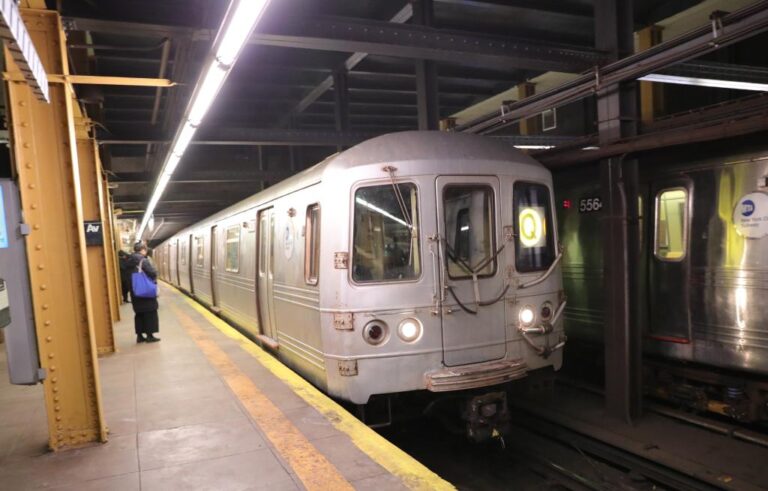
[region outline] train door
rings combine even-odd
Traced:
[[[188,243],[187,260],[190,290],[190,294],[194,294],[193,264],[193,248],[195,244],[194,238],[191,233],[188,237]]]
[[[217,280],[218,255],[217,238],[217,226],[213,225],[211,228],[210,237],[210,258],[211,298],[212,306],[216,307],[218,303],[216,288]]]
[[[498,178],[491,176],[439,176],[436,181],[437,211],[438,232],[441,239],[441,280],[446,292],[442,315],[443,347],[444,363],[449,366],[468,364],[503,358],[506,353],[506,333],[504,301],[482,306],[477,303],[497,299],[504,289],[503,264],[498,263],[503,256],[496,254],[500,245],[498,219],[499,214],[498,203],[500,187]]]
[[[273,341],[277,341],[273,300],[274,259],[275,225],[275,216],[273,207],[259,211],[258,222],[259,226],[258,233],[257,271],[258,281],[257,289],[259,321],[261,334]]]
[[[181,278],[180,269],[181,263],[180,259],[181,255],[180,239],[176,239],[175,244],[175,271],[176,275],[175,280],[175,284],[180,287],[181,285],[181,281],[180,276]]]
[[[691,313],[689,308],[690,290],[690,268],[689,239],[692,188],[689,181],[677,179],[654,183],[651,189],[653,194],[651,202],[653,218],[652,248],[650,252],[649,290],[650,316],[648,326],[648,334],[653,338],[664,341],[687,343],[691,341]]]

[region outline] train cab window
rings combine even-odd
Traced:
[[[421,272],[419,250],[418,193],[415,184],[404,183],[364,187],[357,190],[355,194],[354,211],[354,228],[352,262],[352,279],[357,282],[372,282],[410,280],[418,278]]]
[[[494,228],[494,202],[493,189],[487,185],[471,184],[469,185],[452,185],[445,188],[443,195],[445,228],[446,232],[446,249],[448,274],[452,278],[468,278],[472,276],[472,269],[495,255]],[[496,268],[495,257],[476,273],[480,276],[494,275]]]
[[[229,272],[239,272],[240,226],[240,224],[229,226],[226,230],[226,253],[225,270]]]
[[[319,205],[315,204],[307,208],[305,232],[305,281],[309,284],[316,285],[318,282],[319,269],[320,237],[320,209]]]
[[[679,261],[683,259],[686,253],[688,202],[688,195],[687,190],[680,188],[662,190],[658,193],[656,198],[654,251],[657,258],[664,261]]]
[[[550,267],[555,257],[555,250],[550,192],[546,185],[523,182],[515,182],[513,189],[513,207],[515,242],[516,268],[518,272],[528,272],[544,270]]]
[[[195,237],[196,259],[196,266],[202,268],[204,265],[204,246],[203,237]]]

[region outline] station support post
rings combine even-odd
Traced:
[[[63,83],[50,83],[50,104],[39,101],[25,82],[17,81],[19,70],[6,49],[5,54],[6,66],[11,75],[8,90],[13,159],[18,179],[24,217],[30,232],[26,239],[30,284],[41,367],[47,374],[43,383],[48,423],[50,448],[54,450],[107,440],[107,432],[102,407],[93,318],[93,308],[84,233],[80,176],[71,87]],[[47,73],[68,75],[66,41],[58,12],[45,10],[21,9],[22,18]]]
[[[87,238],[92,229],[97,238],[90,244],[86,241],[87,270],[89,278],[93,310],[93,322],[98,355],[116,352],[113,330],[113,310],[118,307],[112,304],[114,284],[110,277],[114,275],[114,270],[109,262],[108,257],[112,255],[105,246],[106,241],[105,233],[107,218],[102,213],[101,201],[102,175],[95,142],[90,133],[90,121],[83,115],[72,94],[68,93],[72,100],[75,118],[75,131],[82,202],[83,221]]]
[[[605,313],[604,318],[605,381],[605,409],[608,416],[630,424],[642,414],[642,370],[641,333],[638,315],[638,302],[639,222],[637,161],[623,156],[601,161],[601,196],[604,203],[602,228]],[[605,88],[597,93],[599,139],[601,146],[636,134],[638,122],[637,91],[635,83],[622,83]],[[595,47],[610,54],[615,60],[633,53],[633,2],[629,0],[595,0]]]
[[[114,219],[111,204],[108,182],[104,173],[99,152],[98,144],[93,140],[93,149],[99,177],[99,203],[103,225],[103,247],[105,256],[107,260],[108,279],[110,286],[110,308],[113,324],[120,320],[120,308],[122,297],[122,290],[121,275],[117,259],[118,249],[114,231]]]

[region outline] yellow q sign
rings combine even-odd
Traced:
[[[528,207],[520,211],[519,218],[519,227],[520,241],[524,247],[539,247],[544,245],[544,240],[546,231],[544,221],[541,213],[536,209]]]

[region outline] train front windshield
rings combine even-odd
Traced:
[[[354,235],[352,265],[352,277],[355,282],[372,282],[410,280],[418,278],[420,274],[418,215],[418,193],[415,184],[403,183],[395,187],[391,184],[359,188],[355,193],[354,214]]]

